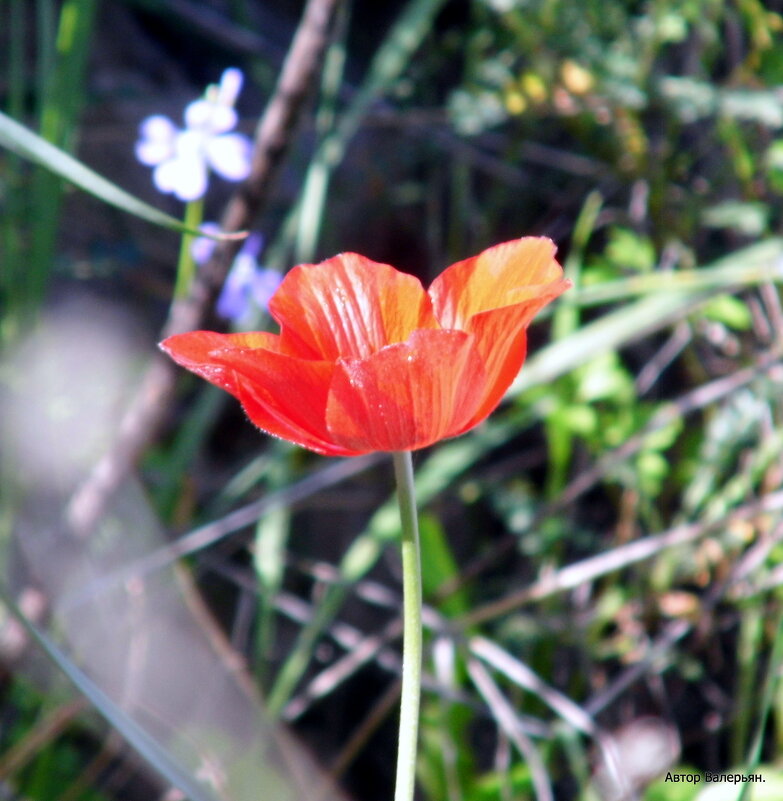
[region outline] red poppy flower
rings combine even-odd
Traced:
[[[463,433],[480,423],[495,409],[526,359],[526,329],[536,312],[571,286],[554,258],[555,245],[546,238],[525,238],[494,246],[445,270],[426,292],[417,278],[353,253],[341,254],[317,265],[300,265],[289,272],[269,304],[270,313],[282,328],[279,335],[264,332],[229,334],[198,331],[172,336],[160,345],[177,363],[238,397],[251,421],[266,432],[325,455],[352,456],[374,451],[414,450]]]

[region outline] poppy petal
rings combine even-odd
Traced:
[[[528,237],[489,248],[476,256],[453,265],[434,281],[429,291],[438,319],[444,327],[458,327],[474,335],[476,348],[483,361],[487,376],[483,398],[476,412],[460,433],[468,430],[483,420],[495,409],[522,366],[526,355],[526,329],[537,312],[571,285],[563,276],[561,266],[554,260],[555,246],[549,239]]]
[[[570,282],[554,282],[542,288],[537,297],[522,303],[481,313],[471,318],[468,329],[475,336],[475,346],[483,361],[487,376],[484,391],[484,397],[476,413],[462,431],[466,431],[486,418],[497,406],[521,369],[525,360],[527,339],[526,330],[532,319],[539,310],[557,297],[570,286]]]
[[[325,411],[334,365],[329,362],[304,360],[270,351],[255,353],[253,363],[240,365],[242,372],[237,374],[238,391],[237,396],[250,420],[263,431],[321,454],[331,456],[354,456],[365,452],[334,443],[326,427]]]
[[[326,455],[356,455],[353,451],[331,442],[325,424],[325,408],[334,364],[302,360],[279,353],[279,337],[265,332],[253,332],[228,335],[202,331],[171,336],[159,346],[179,364],[237,397],[251,421],[265,432]]]
[[[270,301],[270,313],[281,325],[281,334],[257,333],[223,335],[204,331],[170,337],[160,346],[180,364],[238,397],[251,420],[262,430],[322,454],[348,456],[375,451],[413,450],[462,433],[479,423],[497,406],[525,359],[526,329],[536,312],[570,286],[554,258],[555,247],[548,239],[529,238],[503,244],[449,267],[426,294],[417,279],[353,253],[343,254],[318,265],[301,265],[290,272]]]
[[[471,317],[482,312],[536,299],[543,291],[551,299],[571,285],[563,279],[562,269],[554,258],[556,247],[550,239],[541,237],[527,237],[494,246],[473,257],[453,264],[434,280],[429,290],[436,316],[442,327],[468,330]],[[550,294],[549,285],[554,283],[562,288],[554,295]],[[540,307],[538,306],[529,313],[528,322]]]
[[[195,331],[172,336],[160,343],[159,347],[178,364],[212,383],[236,396],[238,389],[232,370],[222,361],[216,359],[214,353],[223,351],[243,348],[247,349],[260,348],[276,349],[278,337],[272,334],[261,332],[255,332],[236,334],[223,334],[207,331]]]
[[[362,359],[390,344],[405,341],[415,329],[438,327],[429,298],[417,278],[353,253],[343,253],[317,265],[299,265],[288,273],[269,305],[270,313],[280,325],[283,351],[295,355],[332,361],[341,357]]]
[[[421,448],[454,434],[473,415],[482,395],[484,370],[473,345],[473,337],[459,331],[417,330],[405,342],[388,346],[366,359],[342,359],[338,361],[326,410],[327,425],[334,441],[356,451],[395,451]]]

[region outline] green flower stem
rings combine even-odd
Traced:
[[[401,550],[403,583],[403,655],[398,758],[394,801],[413,801],[415,782],[422,662],[422,589],[418,525],[414,486],[412,461],[410,452],[394,452],[393,458],[402,530]]]
[[[193,235],[185,233],[182,236],[178,262],[174,296],[177,299],[183,298],[187,293],[192,282],[196,267],[191,251],[191,245],[194,239]],[[203,220],[203,198],[186,203],[184,225],[191,229],[198,229]]]

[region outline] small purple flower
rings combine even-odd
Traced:
[[[282,276],[276,271],[258,266],[252,255],[240,252],[234,262],[218,299],[216,307],[217,312],[221,317],[237,322],[243,321],[254,308],[266,309],[271,298],[281,282]]]
[[[280,272],[259,266],[258,260],[263,244],[263,237],[258,234],[250,234],[236,257],[225,281],[216,306],[217,313],[225,319],[240,323],[248,317],[254,308],[266,309],[272,296],[277,289],[282,279]],[[196,264],[203,264],[210,258],[215,246],[215,241],[206,237],[195,239],[191,248],[191,253]],[[215,223],[205,223],[201,227],[206,233],[215,233],[220,229]]]
[[[190,252],[194,262],[198,265],[203,265],[211,258],[217,243],[211,236],[196,237],[191,244]],[[200,225],[199,229],[206,234],[213,235],[220,233],[220,226],[214,222],[205,222]]]
[[[224,71],[219,85],[209,85],[203,97],[189,104],[184,113],[185,129],[180,129],[166,116],[154,115],[144,120],[140,127],[140,138],[136,144],[136,157],[143,164],[154,167],[153,178],[155,185],[161,192],[172,193],[185,202],[195,200],[205,195],[208,184],[208,172],[210,168],[227,180],[238,181],[246,178],[250,171],[251,143],[248,137],[240,133],[228,133],[237,125],[238,117],[233,107],[242,85],[243,77],[240,70],[233,68]]]

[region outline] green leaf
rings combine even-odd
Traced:
[[[742,331],[749,330],[752,324],[751,314],[746,304],[740,299],[727,294],[721,294],[707,303],[703,310],[703,315],[707,318],[722,323],[733,330]]]
[[[641,236],[630,230],[618,227],[611,230],[609,243],[606,250],[607,255],[613,263],[622,268],[639,272],[648,272],[654,268],[656,261],[656,253],[652,242],[646,237]]]
[[[640,487],[645,495],[653,497],[659,494],[663,482],[670,470],[670,465],[667,459],[659,453],[654,451],[642,451],[636,461],[636,470]]]
[[[420,529],[421,555],[423,586],[425,598],[434,596],[442,585],[456,578],[460,570],[440,521],[432,515],[422,514],[419,521]],[[440,610],[449,617],[455,617],[467,613],[469,606],[469,599],[464,588],[446,598],[439,606]]]
[[[632,399],[634,395],[633,380],[621,362],[616,352],[611,351],[598,355],[576,371],[577,385],[577,396],[581,401],[589,403],[603,400],[628,401]]]
[[[513,798],[519,801],[526,801],[533,797],[533,786],[529,766],[518,762],[506,771],[494,771],[479,778],[466,796],[467,801],[500,801],[505,798]]]
[[[764,203],[727,200],[712,206],[705,210],[702,216],[704,224],[711,228],[724,228],[733,230],[742,235],[754,237],[760,236],[767,230],[771,208]]]
[[[22,157],[42,166],[95,197],[126,212],[159,226],[182,233],[187,233],[200,236],[207,235],[217,239],[235,239],[244,238],[245,232],[209,234],[184,226],[181,221],[140,200],[89,168],[81,162],[0,111],[0,145]]]

